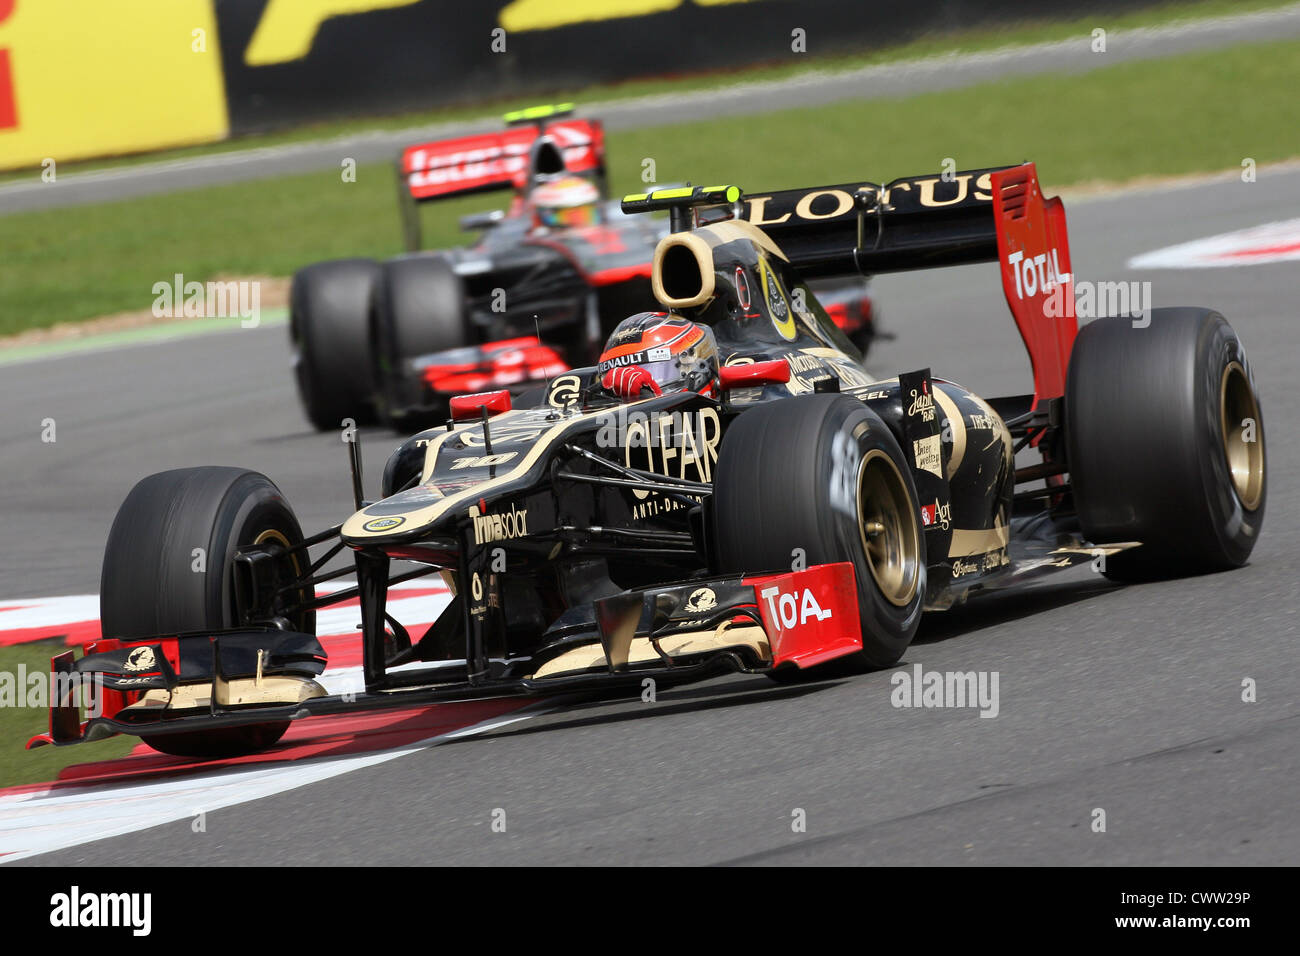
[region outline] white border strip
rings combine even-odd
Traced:
[[[313,758],[279,765],[256,764],[215,773],[130,784],[95,784],[84,790],[61,789],[0,796],[0,854],[1,864],[176,822],[296,789],[425,750],[442,742],[461,739],[539,716],[556,707],[555,703],[529,705],[515,712],[451,731],[394,750],[344,757]]]

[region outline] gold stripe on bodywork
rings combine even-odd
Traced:
[[[611,409],[603,409],[585,414],[564,419],[539,436],[522,460],[503,475],[483,482],[456,494],[419,509],[402,513],[408,524],[402,526],[400,534],[407,538],[413,530],[430,525],[452,510],[465,507],[526,473],[545,452],[575,423],[609,414]],[[376,516],[363,509],[347,520],[340,531],[344,539],[360,540],[385,538],[393,535],[392,531],[367,531],[363,525]],[[422,482],[430,480],[437,461],[437,454],[443,442],[456,432],[446,432],[426,450],[426,462]],[[497,421],[510,420],[511,412],[498,417]]]
[[[762,230],[746,220],[733,220],[710,224],[696,229],[692,234],[701,236],[713,247],[739,240],[751,242],[768,253],[788,262],[788,258],[771,237]]]
[[[242,678],[228,681],[226,685],[229,701],[223,702],[233,706],[257,704],[265,705],[301,703],[311,699],[327,696],[325,688],[312,679],[293,675],[262,676],[260,681],[253,678]],[[175,686],[171,692],[161,689],[150,689],[138,701],[123,708],[121,712],[130,715],[166,711],[170,712],[210,708],[213,684],[204,682]]]
[[[952,532],[951,542],[948,553],[950,557],[965,557],[983,554],[1006,547],[1009,542],[1009,526],[1002,524],[989,529],[980,530],[956,529]]]
[[[436,439],[430,441],[425,450],[424,466],[421,477],[422,484],[431,480],[436,466],[439,452],[443,443],[456,432],[444,431]]]
[[[947,479],[951,480],[963,461],[966,449],[967,438],[964,418],[954,398],[939,383],[932,381],[934,395],[952,427],[952,451],[945,471]]]
[[[845,353],[835,348],[819,346],[810,346],[808,347],[799,347],[795,351],[811,356],[821,358],[834,358],[846,361],[852,361]],[[882,382],[873,382],[873,384],[885,384],[898,381],[896,376],[894,379],[885,380]]]
[[[739,647],[748,647],[762,660],[771,661],[770,644],[764,629],[754,624],[733,625],[724,621],[717,629],[681,632],[659,638],[659,645],[669,657],[678,657]],[[532,675],[532,679],[543,679],[586,670],[607,664],[601,644],[597,642],[575,648],[547,662]],[[633,639],[629,652],[628,663],[633,665],[655,661],[659,659],[649,639],[642,637]]]
[[[1010,469],[1014,470],[1014,448],[1012,438],[1003,418],[984,400],[974,393],[968,392],[967,396],[975,405],[981,409],[983,414],[992,419],[997,424],[994,430],[998,440],[1004,444],[1004,456]]]

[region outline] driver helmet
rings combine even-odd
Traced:
[[[550,228],[580,227],[597,225],[600,221],[600,192],[589,180],[575,176],[565,176],[537,186],[531,195],[537,225]]]
[[[712,329],[677,315],[663,312],[645,312],[633,316],[620,323],[608,340],[599,362],[598,373],[602,387],[621,398],[629,400],[673,390],[691,390],[707,396],[717,395],[719,371],[718,349]]]

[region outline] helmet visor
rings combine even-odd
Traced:
[[[598,214],[597,207],[593,205],[583,205],[570,207],[544,207],[538,209],[538,216],[543,225],[554,228],[569,228],[596,225],[598,221]]]

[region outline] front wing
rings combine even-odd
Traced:
[[[72,687],[68,674],[94,674],[101,682],[101,712],[84,718],[74,692],[58,693],[50,713],[49,732],[33,737],[26,747],[79,743],[121,733],[156,736],[486,697],[521,697],[639,692],[646,678],[665,688],[738,671],[756,673],[777,669],[805,669],[862,650],[855,572],[851,563],[835,563],[782,573],[728,576],[627,591],[594,602],[597,626],[587,642],[572,641],[525,677],[493,678],[472,674],[465,661],[435,662],[425,683],[389,692],[329,696],[304,673],[243,672],[233,677],[223,641],[244,650],[250,638],[248,630],[92,643],[80,660],[70,650],[52,659],[52,687]],[[147,690],[128,690],[134,672],[126,667],[135,649],[150,648],[158,661],[192,658],[195,646],[205,643],[213,661],[197,683],[175,667],[161,667]],[[313,640],[308,634],[280,637],[298,645]],[[164,654],[165,642],[173,642],[178,650]]]

